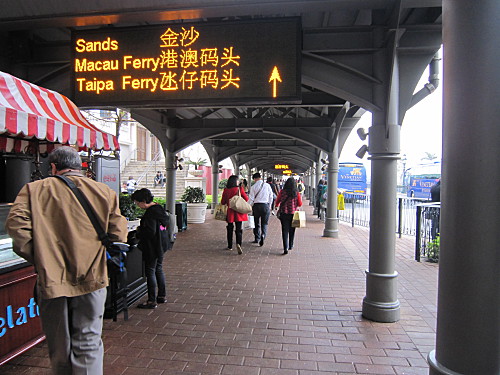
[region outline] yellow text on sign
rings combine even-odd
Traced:
[[[273,97],[276,98],[277,96],[277,82],[282,82],[277,66],[274,66],[273,70],[269,79],[270,80],[268,81],[273,83]]]
[[[280,170],[282,169],[284,170],[289,169],[289,165],[285,164],[275,164],[274,169]]]

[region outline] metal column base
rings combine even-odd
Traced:
[[[338,225],[339,218],[328,218],[328,216],[325,220],[325,228],[323,233],[323,237],[336,238],[338,238],[339,234]]]
[[[450,370],[438,362],[435,356],[435,350],[432,350],[429,354],[427,360],[429,364],[430,368],[429,375],[461,375],[460,373]]]
[[[397,277],[399,273],[395,272],[392,274],[384,274],[372,273],[367,270],[366,273],[366,280],[367,294],[363,300],[362,316],[368,319],[377,322],[391,323],[400,320],[400,304],[397,298]]]

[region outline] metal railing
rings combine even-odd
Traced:
[[[148,178],[147,180],[148,173],[152,170],[150,169],[156,170],[157,161],[159,160],[161,156],[161,152],[157,152],[154,157],[149,164],[145,170],[138,179],[137,181],[137,185],[140,185],[142,181],[144,178],[146,179],[145,184],[148,185]]]
[[[370,223],[370,196],[362,194],[353,194],[345,193],[344,196],[345,206],[345,210],[339,210],[339,220],[351,223],[353,227],[356,225],[367,227],[369,227]]]
[[[433,241],[436,240],[440,232],[439,226],[440,220],[440,202],[435,202],[431,203],[424,203],[416,205],[416,231],[415,254],[415,260],[420,261],[422,257],[426,257],[436,262],[439,254],[432,253],[430,248]]]
[[[422,203],[422,200],[413,198],[400,197],[398,198],[397,213],[398,211],[397,220],[397,232],[400,239],[404,235],[415,236],[417,232],[416,229],[416,225],[415,214],[417,206]]]
[[[420,199],[402,197],[398,197],[397,206],[396,226],[395,230],[399,237],[403,235],[416,236],[415,258],[418,262],[422,256],[428,257],[428,251],[429,243],[437,237],[439,230],[440,202],[425,203]],[[353,227],[356,225],[366,227],[370,227],[370,195],[355,194],[345,194],[345,210],[338,210],[338,216],[340,221],[351,223]]]

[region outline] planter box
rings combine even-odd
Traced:
[[[190,170],[187,172],[193,176],[198,177],[202,177],[204,172],[203,170]]]
[[[137,229],[137,228],[140,224],[140,220],[135,220],[131,221],[127,221],[128,230],[129,232]]]
[[[205,203],[187,203],[187,223],[203,223],[205,222],[205,218],[207,207],[207,203],[203,202]]]

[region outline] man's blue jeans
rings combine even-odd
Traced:
[[[253,214],[255,223],[255,227],[253,231],[256,241],[260,241],[261,237],[265,238],[267,234],[267,228],[270,215],[270,209],[269,204],[265,203],[254,203],[253,208]]]

